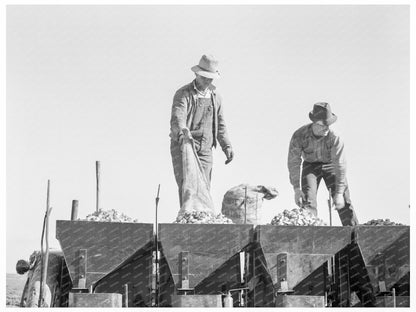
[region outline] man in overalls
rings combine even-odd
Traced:
[[[212,147],[216,147],[218,142],[226,156],[226,164],[232,161],[234,155],[228,135],[225,123],[222,105],[222,100],[216,89],[212,84],[213,78],[219,78],[218,66],[218,62],[212,55],[203,55],[198,65],[192,67],[191,69],[195,74],[195,80],[179,89],[175,94],[173,101],[170,124],[171,126],[170,132],[171,144],[170,148],[175,177],[179,190],[180,205],[182,206],[182,191],[183,175],[181,145],[185,135],[194,141],[195,146],[198,157],[204,170],[205,176],[209,185],[211,180],[213,158],[212,155]],[[182,131],[187,128],[190,131]]]
[[[312,122],[296,130],[291,139],[289,148],[288,159],[288,165],[290,180],[295,192],[295,201],[298,206],[308,209],[316,216],[317,214],[317,193],[319,185],[323,178],[327,187],[331,192],[335,208],[337,210],[343,226],[350,226],[357,225],[358,221],[352,206],[346,176],[346,162],[344,149],[344,145],[340,137],[333,132],[329,127],[337,120],[337,116],[332,113],[330,105],[324,102],[319,102],[313,105],[313,110],[308,114]]]

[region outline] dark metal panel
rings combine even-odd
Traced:
[[[96,282],[94,292],[99,293],[118,293],[123,294],[124,299],[127,303],[128,307],[150,307],[152,304],[152,256],[153,242],[150,242],[137,251],[117,268]],[[127,299],[124,296],[124,292],[127,287],[128,293]]]
[[[67,264],[72,281],[76,280],[76,273],[79,272],[79,262],[77,258],[77,252],[81,249],[87,249],[86,280],[86,288],[116,268],[139,249],[144,247],[153,237],[153,224],[133,223],[99,222],[87,221],[68,221],[58,220],[56,226],[56,237],[59,241]]]
[[[289,288],[293,288],[311,273],[326,262],[330,257],[339,251],[350,243],[352,230],[350,227],[332,227],[322,226],[318,227],[294,226],[283,226],[261,225],[256,227],[256,239],[263,254],[265,259],[268,271],[271,275],[274,284],[281,283],[278,280],[278,269],[280,266],[277,255],[282,254],[287,254],[287,262],[285,266],[291,269],[287,271]]]
[[[260,243],[262,248],[265,253],[292,253],[297,254],[301,253],[306,254],[334,254],[348,244],[351,239],[352,227],[346,227],[312,226],[283,226],[261,225],[256,227],[256,240]]]
[[[354,231],[354,235],[349,252],[351,288],[358,290],[361,294],[361,304],[367,306],[374,306],[376,303],[376,296],[383,296],[394,288],[397,296],[408,296],[410,292],[410,229],[408,226],[357,226]]]
[[[372,285],[375,290],[382,291],[379,286],[384,284],[388,292],[398,281],[403,279],[410,271],[410,226],[359,226],[355,228],[355,241],[359,248]],[[407,296],[408,294],[404,291],[398,291],[397,296]],[[397,284],[396,288],[404,288]]]
[[[180,267],[180,254],[184,251],[188,251],[189,274],[189,288],[195,288],[202,281],[220,267],[224,263],[250,243],[253,233],[253,225],[217,224],[159,224],[159,231],[158,236],[164,257],[169,267],[170,273],[177,288],[181,288]]]
[[[304,226],[284,226],[258,225],[255,231],[255,239],[256,275],[259,279],[254,292],[254,306],[274,306],[275,295],[281,290],[282,278],[287,283],[284,290],[293,295],[313,295],[324,296],[328,287],[328,270],[327,261],[351,242],[352,227]],[[279,262],[284,260],[284,264]]]

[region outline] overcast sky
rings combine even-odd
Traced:
[[[222,95],[226,121],[236,158],[227,167],[221,149],[215,150],[212,184],[212,194],[216,210],[220,213],[223,196],[228,189],[243,183],[276,187],[281,195],[263,203],[261,220],[266,223],[283,210],[295,208],[287,167],[287,155],[290,138],[295,130],[309,122],[308,114],[316,101],[328,101],[339,120],[331,127],[344,140],[348,166],[347,174],[353,205],[360,223],[379,217],[410,225],[409,148],[410,135],[409,114],[409,6],[364,6],[8,6],[7,11],[7,152],[6,271],[14,272],[17,259],[27,259],[33,250],[39,249],[46,199],[47,179],[51,181],[50,245],[60,247],[55,238],[55,220],[69,220],[72,200],[79,199],[79,214],[81,218],[95,211],[95,160],[101,161],[102,208],[118,210],[144,223],[153,223],[157,185],[161,184],[159,222],[170,223],[175,219],[179,206],[169,149],[169,122],[173,95],[177,89],[193,80],[192,66],[197,64],[202,54],[213,54],[220,62],[221,79],[213,81]],[[319,194],[318,216],[328,222],[327,191],[322,183]],[[334,214],[333,225],[341,225]]]

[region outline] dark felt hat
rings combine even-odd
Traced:
[[[313,109],[309,114],[309,118],[314,122],[321,120],[326,125],[330,125],[334,123],[337,119],[336,115],[332,113],[329,103],[323,102],[319,102],[314,104]]]

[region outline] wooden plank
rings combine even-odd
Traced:
[[[172,306],[175,307],[217,307],[221,308],[222,306],[222,300],[221,295],[172,295]]]
[[[122,295],[117,293],[92,293],[94,294],[86,293],[69,293],[69,307],[111,307],[122,308]]]
[[[288,295],[280,295],[276,297],[276,307],[324,307],[324,296],[308,296]]]

